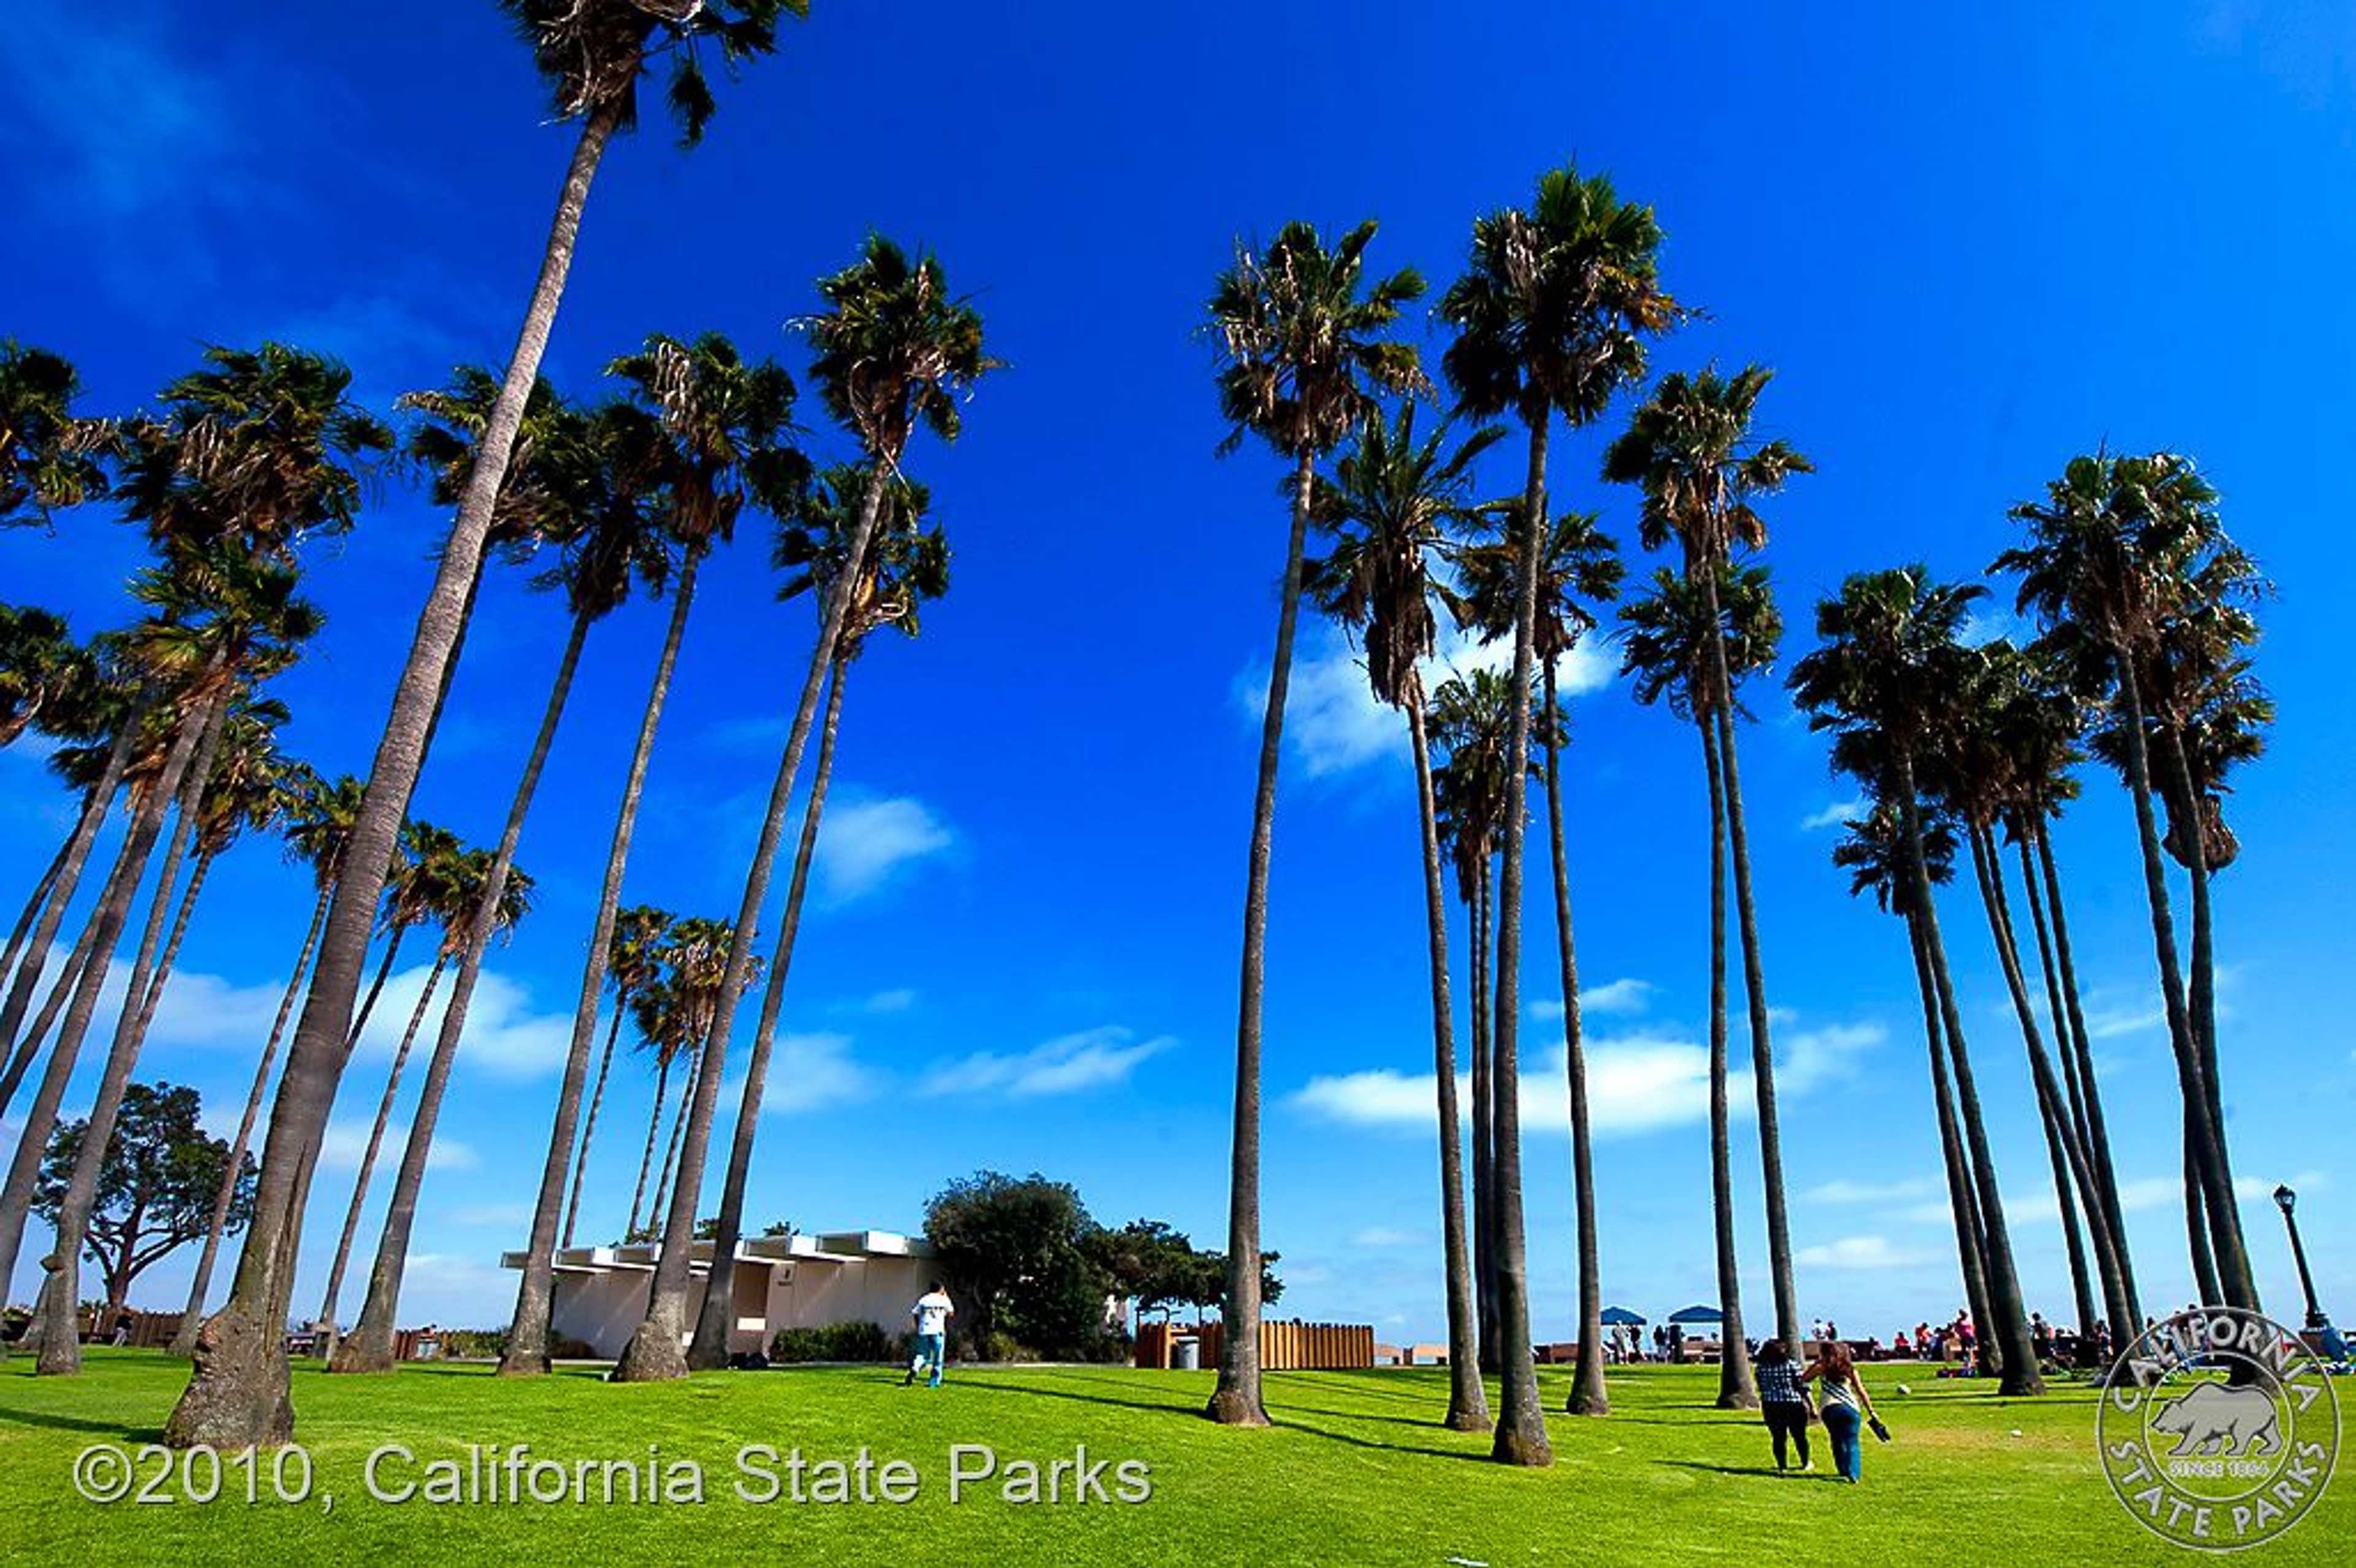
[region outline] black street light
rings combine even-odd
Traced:
[[[2294,1214],[2296,1192],[2286,1185],[2278,1185],[2273,1195],[2283,1212],[2306,1300],[2306,1328],[2310,1331],[2320,1331],[2330,1328],[2329,1320],[2319,1307]]]

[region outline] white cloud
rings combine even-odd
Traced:
[[[792,1114],[808,1112],[870,1098],[880,1088],[875,1075],[851,1057],[850,1037],[830,1033],[785,1034],[775,1042],[775,1051],[765,1083],[763,1113]]]
[[[1912,1268],[1933,1261],[1933,1254],[1894,1248],[1887,1238],[1878,1235],[1858,1235],[1799,1249],[1794,1259],[1800,1266],[1830,1270],[1868,1271]]]
[[[1861,799],[1853,798],[1833,803],[1804,818],[1800,825],[1802,831],[1815,831],[1840,826],[1847,821],[1863,817],[1867,812],[1866,803]]]
[[[365,1153],[372,1118],[336,1119],[329,1124],[321,1145],[318,1163],[320,1169],[356,1174]],[[447,1136],[438,1127],[427,1161],[428,1172],[464,1172],[479,1168],[480,1157],[470,1145]],[[373,1180],[387,1183],[399,1164],[408,1137],[408,1125],[397,1121],[388,1125],[374,1168]]]
[[[1808,1189],[1803,1196],[1808,1201],[1836,1204],[1883,1203],[1922,1199],[1937,1190],[1940,1184],[1922,1179],[1909,1179],[1885,1183],[1858,1182],[1843,1179],[1827,1182]]]
[[[1138,1041],[1131,1030],[1115,1026],[1106,1026],[1056,1038],[1024,1051],[1006,1053],[983,1051],[936,1062],[919,1084],[919,1093],[928,1095],[993,1093],[1019,1099],[1076,1093],[1125,1082],[1142,1062],[1175,1046],[1175,1038],[1165,1035]]]
[[[468,1008],[456,1060],[461,1069],[479,1068],[502,1080],[529,1080],[559,1072],[569,1051],[573,1022],[571,1016],[532,1011],[528,989],[499,972],[487,968],[479,976]],[[356,1059],[388,1060],[396,1052],[432,969],[423,964],[390,976],[363,1033]],[[434,1048],[455,978],[455,971],[444,973],[412,1046],[412,1067],[419,1071]]]
[[[2162,1176],[2123,1180],[2117,1183],[2121,1210],[2127,1212],[2147,1211],[2182,1203],[2185,1192],[2185,1183],[2180,1176]]]
[[[519,1228],[531,1221],[535,1211],[533,1203],[517,1201],[472,1205],[451,1211],[449,1218],[454,1224],[473,1227],[487,1227],[511,1230]]]
[[[2293,1175],[2279,1177],[2264,1177],[2245,1174],[2236,1178],[2233,1184],[2236,1196],[2244,1200],[2261,1199],[2272,1203],[2275,1190],[2278,1185],[2290,1187],[2295,1192],[2308,1192],[2328,1189],[2331,1183],[2326,1172],[2310,1169]]]
[[[1386,758],[1406,759],[1409,744],[1402,715],[1374,699],[1361,655],[1338,628],[1326,624],[1306,641],[1306,652],[1297,652],[1287,688],[1285,740],[1312,778],[1338,773]],[[1451,677],[1475,670],[1509,670],[1513,650],[1508,638],[1484,644],[1442,623],[1435,656],[1422,662],[1421,671],[1428,692]],[[1558,692],[1568,699],[1601,690],[1615,678],[1617,666],[1600,638],[1590,635],[1558,664]],[[1239,712],[1257,724],[1263,713],[1269,671],[1257,665],[1237,677],[1233,693]]]
[[[2108,1040],[2142,1032],[2163,1026],[2166,1020],[2165,1009],[2158,1004],[2127,1005],[2116,1004],[2097,1008],[2089,1002],[2084,1018],[2089,1040]]]
[[[852,1005],[849,1010],[867,1015],[876,1016],[904,1013],[912,1008],[917,1000],[917,992],[909,988],[895,988],[877,992]]]
[[[828,807],[814,852],[822,896],[831,902],[844,902],[874,891],[903,868],[949,848],[956,841],[954,834],[922,802],[906,797],[855,801]]]
[[[1613,980],[1599,987],[1580,987],[1580,995],[1582,1016],[1637,1014],[1645,1011],[1656,987],[1648,981],[1630,977]],[[1557,1021],[1564,1016],[1564,1007],[1559,1000],[1543,999],[1531,1002],[1527,1010],[1531,1019],[1540,1021]]]
[[[2001,637],[2018,644],[2025,644],[2038,636],[2038,628],[2025,617],[1992,600],[1984,600],[1966,614],[1958,635],[1959,640],[1968,646],[1980,646]]]
[[[1638,1133],[1708,1119],[1708,1059],[1706,1047],[1668,1033],[1639,1033],[1612,1038],[1590,1038],[1585,1046],[1590,1124],[1598,1134]],[[1289,1104],[1314,1117],[1344,1125],[1413,1132],[1431,1126],[1436,1112],[1436,1076],[1386,1068],[1316,1076],[1287,1097]],[[1850,1074],[1856,1054],[1879,1043],[1886,1033],[1878,1024],[1855,1024],[1787,1032],[1778,1080],[1779,1091],[1795,1097]],[[1526,1133],[1568,1136],[1567,1051],[1559,1043],[1525,1055],[1521,1078],[1521,1120]],[[1747,1072],[1729,1075],[1730,1111],[1737,1117],[1752,1115],[1756,1099]],[[1469,1076],[1459,1073],[1459,1104],[1470,1113]]]
[[[1350,1239],[1350,1244],[1355,1247],[1376,1250],[1408,1248],[1421,1244],[1424,1239],[1419,1232],[1390,1227],[1376,1226],[1358,1231]]]

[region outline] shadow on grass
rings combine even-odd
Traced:
[[[1199,1408],[1191,1403],[1158,1403],[1119,1398],[1101,1392],[1082,1392],[1067,1388],[1050,1387],[1033,1380],[1019,1383],[969,1380],[958,1385],[966,1389],[1020,1397],[1040,1397],[1133,1409],[1199,1422],[1204,1420]],[[1380,1452],[1419,1455],[1450,1459],[1487,1463],[1486,1454],[1388,1441],[1352,1435],[1300,1421],[1280,1401],[1270,1413],[1274,1430],[1295,1432],[1355,1447]],[[1397,1417],[1358,1416],[1347,1413],[1315,1410],[1312,1413],[1341,1416],[1344,1419],[1392,1421],[1409,1425],[1426,1425]]]
[[[0,1417],[12,1424],[115,1437],[129,1443],[144,1444],[161,1443],[163,1436],[162,1428],[125,1425],[121,1424],[59,1414],[11,1409],[0,1413]]]

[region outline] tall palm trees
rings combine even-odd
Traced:
[[[1512,688],[1519,700],[1509,755],[1523,755],[1531,731],[1528,703],[1538,616],[1538,565],[1547,517],[1546,466],[1549,429],[1558,414],[1576,428],[1599,419],[1619,391],[1644,376],[1647,339],[1673,325],[1678,306],[1658,284],[1655,257],[1662,236],[1651,208],[1622,200],[1606,176],[1583,177],[1568,165],[1542,176],[1530,209],[1505,208],[1475,221],[1467,270],[1442,297],[1438,313],[1458,334],[1442,365],[1464,411],[1482,418],[1516,413],[1528,434],[1526,478],[1510,533],[1518,542]],[[1505,1358],[1494,1456],[1503,1462],[1545,1466],[1552,1459],[1537,1403],[1529,1330],[1520,1175],[1517,1047],[1524,814],[1516,808],[1505,818],[1499,872],[1494,1114],[1500,1333]]]
[[[0,528],[45,520],[53,507],[73,505],[103,493],[108,480],[98,453],[108,433],[105,424],[75,416],[72,406],[81,389],[77,369],[63,357],[9,338],[0,339]]]
[[[1660,549],[1673,539],[1680,546],[1686,575],[1700,579],[1704,606],[1713,625],[1720,620],[1716,567],[1739,545],[1754,549],[1764,545],[1767,529],[1752,500],[1779,490],[1792,475],[1812,471],[1808,460],[1780,440],[1759,441],[1751,433],[1758,398],[1773,373],[1755,364],[1725,378],[1712,369],[1665,376],[1604,454],[1605,478],[1637,485],[1643,498],[1640,534],[1645,549]],[[1705,639],[1716,694],[1711,708],[1722,779],[1750,1023],[1777,1333],[1788,1345],[1802,1342],[1784,1186],[1767,1002],[1736,743],[1731,679],[1722,637]]]
[[[1711,581],[1707,589],[1692,575],[1657,568],[1650,592],[1626,608],[1623,672],[1634,676],[1637,700],[1649,706],[1666,697],[1673,712],[1695,723],[1704,755],[1711,848],[1709,859],[1709,1111],[1717,1271],[1722,1314],[1719,1408],[1751,1408],[1759,1403],[1743,1331],[1734,1224],[1730,1127],[1725,904],[1727,828],[1727,795],[1716,726],[1719,657],[1727,672],[1727,701],[1742,677],[1772,667],[1783,626],[1762,567],[1718,562],[1706,569]],[[1708,645],[1714,641],[1724,645],[1715,656]]]
[[[1416,405],[1408,400],[1389,423],[1371,416],[1329,480],[1317,485],[1312,517],[1335,539],[1331,554],[1303,564],[1303,589],[1322,609],[1361,635],[1373,695],[1406,715],[1415,773],[1430,963],[1440,1148],[1444,1285],[1449,1325],[1450,1403],[1443,1424],[1452,1430],[1483,1431],[1492,1424],[1483,1382],[1466,1235],[1462,1144],[1441,860],[1421,663],[1436,651],[1438,588],[1429,564],[1472,519],[1471,464],[1504,435],[1502,427],[1482,427],[1451,448],[1444,425],[1419,443],[1415,435]]]
[[[1967,683],[1975,657],[1958,640],[1964,613],[1980,589],[1940,586],[1918,567],[1852,575],[1817,611],[1819,646],[1796,663],[1788,680],[1796,699],[1812,713],[1811,728],[1836,731],[1836,763],[1896,799],[1911,913],[1918,920],[1954,1066],[1961,1114],[1972,1160],[1987,1257],[1990,1336],[2002,1351],[2001,1387],[2006,1393],[2037,1393],[2044,1388],[2029,1334],[2004,1213],[1931,889],[1922,805],[1922,771],[1954,733],[1956,694]]]
[[[625,380],[649,428],[644,446],[648,479],[661,488],[664,525],[680,552],[671,612],[626,778],[608,855],[509,1340],[500,1363],[503,1375],[533,1375],[545,1369],[557,1219],[578,1118],[580,1097],[646,771],[703,560],[714,546],[729,539],[748,497],[791,492],[807,470],[807,462],[787,442],[795,388],[786,371],[766,361],[749,365],[720,334],[706,334],[691,345],[658,334],[649,336],[639,353],[616,359],[608,368]]]
[[[1258,434],[1291,464],[1291,516],[1263,726],[1245,897],[1225,1317],[1218,1381],[1205,1414],[1224,1424],[1265,1425],[1258,1353],[1261,1268],[1259,1237],[1259,1093],[1268,880],[1281,735],[1317,461],[1365,420],[1375,393],[1416,389],[1423,380],[1413,347],[1384,339],[1404,304],[1423,293],[1423,282],[1411,268],[1368,283],[1363,259],[1377,228],[1370,219],[1328,247],[1310,224],[1289,222],[1262,252],[1238,242],[1234,265],[1218,275],[1205,326],[1216,346],[1219,410],[1231,427],[1221,451],[1237,449],[1247,434]]]
[[[828,601],[766,807],[730,943],[721,1008],[696,1079],[677,1184],[670,1199],[646,1317],[616,1366],[619,1381],[650,1381],[684,1376],[691,1243],[719,1083],[734,1024],[734,1002],[752,981],[755,936],[799,764],[851,605],[849,601],[881,514],[884,493],[919,423],[947,443],[961,431],[960,397],[997,363],[983,349],[981,315],[970,303],[950,293],[939,260],[871,234],[858,261],[818,282],[824,311],[801,324],[817,350],[810,369],[830,415],[859,441],[870,474],[845,556],[849,566]]]
[[[708,44],[730,62],[771,52],[780,13],[803,14],[798,0],[718,0],[679,9],[644,0],[501,0],[526,35],[561,115],[582,123],[530,304],[392,702],[352,837],[348,875],[338,881],[312,985],[272,1117],[254,1206],[230,1301],[200,1335],[193,1377],[166,1425],[166,1442],[237,1446],[287,1439],[294,1416],[278,1322],[300,1228],[304,1153],[323,1131],[343,1065],[343,1045],[385,868],[421,764],[426,738],[521,417],[554,321],[591,182],[611,135],[635,123],[639,73],[667,59],[672,75],[669,102],[692,144],[716,107],[697,59],[697,45]]]
[[[634,1000],[660,977],[660,965],[656,954],[675,918],[668,912],[647,904],[618,910],[610,933],[605,979],[614,992],[614,1008],[588,1107],[582,1125],[578,1155],[572,1162],[572,1176],[560,1246],[572,1247],[592,1142],[619,1029]],[[629,1223],[634,1226],[637,1219],[635,1200]],[[641,1194],[645,1172],[642,1165],[640,1179]]]
[[[2162,996],[2184,1108],[2189,1221],[2197,1275],[2212,1271],[2223,1304],[2256,1310],[2258,1300],[2237,1213],[2217,1079],[2208,880],[2213,856],[2223,849],[2205,827],[2204,795],[2179,728],[2169,731],[2155,704],[2188,641],[2222,653],[2250,640],[2234,613],[2264,584],[2217,518],[2217,494],[2187,457],[2166,452],[2142,455],[2097,454],[2074,458],[2040,499],[2012,507],[2029,542],[1997,558],[1995,570],[2020,573],[2019,608],[2038,613],[2056,647],[2084,649],[2090,696],[2113,705],[2128,791],[2136,820]],[[2169,801],[2193,898],[2192,989],[2188,993],[2163,860],[2164,846],[2152,805],[2155,793]],[[2162,720],[2162,743],[2155,746],[2149,726]]]

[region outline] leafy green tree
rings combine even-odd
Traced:
[[[46,522],[53,509],[103,496],[109,480],[100,457],[112,432],[107,423],[77,416],[72,410],[81,389],[77,370],[64,357],[7,338],[0,340],[0,528]]]
[[[206,1232],[216,1190],[226,1182],[233,1194],[226,1224],[233,1231],[246,1222],[255,1169],[251,1159],[234,1160],[225,1141],[207,1137],[200,1125],[199,1093],[190,1087],[134,1083],[125,1089],[82,1242],[85,1251],[100,1270],[106,1296],[99,1328],[103,1334],[124,1308],[133,1285],[152,1265]],[[54,1224],[58,1221],[89,1124],[78,1121],[59,1125],[52,1134],[34,1210]]]
[[[948,1184],[926,1203],[925,1235],[961,1307],[956,1327],[969,1352],[988,1360],[1027,1355],[1049,1359],[1084,1359],[1103,1336],[1108,1280],[1096,1261],[1095,1227],[1076,1188],[1034,1173],[1024,1179],[985,1170]]]
[[[1290,464],[1291,517],[1263,723],[1245,900],[1228,1241],[1230,1314],[1217,1382],[1205,1413],[1224,1424],[1267,1425],[1258,1364],[1260,1065],[1269,868],[1282,729],[1318,459],[1365,423],[1377,393],[1409,391],[1425,384],[1414,348],[1382,336],[1395,326],[1402,306],[1423,293],[1423,282],[1411,268],[1369,282],[1363,260],[1377,229],[1370,219],[1344,235],[1330,250],[1311,224],[1289,222],[1262,252],[1237,241],[1235,263],[1216,279],[1205,327],[1218,349],[1215,380],[1222,417],[1231,425],[1223,453],[1258,434]]]

